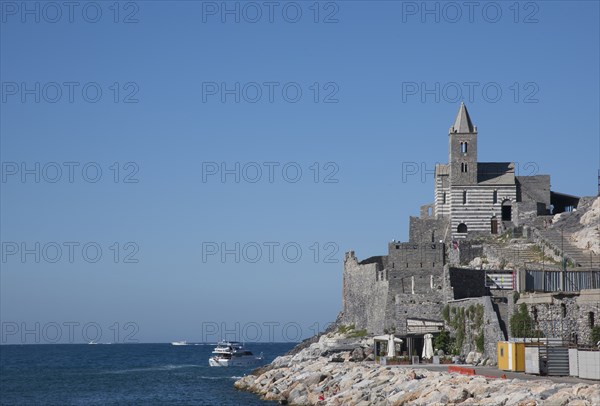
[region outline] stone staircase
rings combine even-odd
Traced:
[[[546,243],[560,252],[564,252],[564,257],[568,259],[573,263],[574,267],[593,268],[600,268],[600,255],[596,254],[589,250],[579,248],[571,241],[571,233],[563,232],[562,235],[560,230],[550,228],[548,229],[536,229],[538,234]]]
[[[520,244],[508,244],[492,243],[487,245],[487,249],[493,252],[496,257],[501,258],[519,267],[525,267],[525,264],[535,262],[539,262],[540,254],[533,250],[531,246]]]

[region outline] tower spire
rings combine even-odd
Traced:
[[[461,103],[459,110],[454,123],[451,129],[451,132],[458,133],[471,133],[476,132],[476,127],[473,125],[464,102]]]

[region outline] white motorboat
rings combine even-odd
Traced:
[[[263,360],[262,352],[259,356],[254,356],[252,352],[244,349],[242,344],[238,342],[220,341],[212,352],[213,356],[209,360],[209,366],[239,366],[243,367],[250,366],[258,366]]]
[[[174,346],[183,346],[188,345],[187,341],[183,340],[185,341],[177,341],[170,343]]]

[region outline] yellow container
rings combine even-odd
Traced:
[[[509,343],[504,341],[502,342],[498,342],[497,345],[497,351],[498,369],[506,371],[509,370],[508,345]]]
[[[501,370],[519,372],[525,372],[525,347],[524,343],[504,342],[498,342],[497,345],[498,368]]]

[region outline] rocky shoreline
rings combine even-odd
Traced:
[[[253,392],[265,399],[292,405],[390,405],[446,405],[450,404],[473,405],[516,405],[520,406],[549,405],[590,406],[600,404],[600,385],[584,383],[574,384],[560,384],[544,379],[529,381],[514,379],[510,380],[461,375],[410,367],[384,366],[368,360],[374,358],[370,352],[369,340],[347,338],[329,334],[322,336],[319,340],[295,354],[278,357],[270,364],[234,382],[237,389]]]

